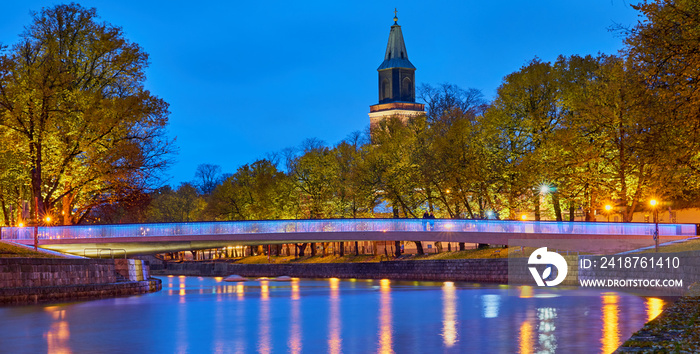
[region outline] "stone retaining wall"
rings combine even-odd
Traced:
[[[130,259],[58,259],[36,258],[0,258],[0,304],[25,304],[41,302],[75,300],[139,294],[161,290],[161,282],[157,279],[149,279],[150,275],[148,262]]]
[[[37,258],[0,258],[0,288],[23,287],[62,286],[101,283],[113,283],[117,281],[114,260],[57,259]]]
[[[142,294],[161,290],[162,285],[160,279],[151,279],[144,281],[136,281],[112,283],[51,286],[8,288],[0,288],[0,304],[5,305],[31,304],[45,302],[71,301],[112,297]]]
[[[401,280],[483,282],[496,283],[507,283],[508,269],[508,259],[465,259],[461,260],[392,261],[373,263],[332,263],[310,264],[240,264],[221,262],[184,262],[180,263],[160,262],[151,264],[151,273],[157,275],[226,276],[232,274],[236,274],[247,277],[259,277],[263,276],[272,277],[284,275],[303,278],[356,278],[379,279],[385,278]]]

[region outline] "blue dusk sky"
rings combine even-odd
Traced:
[[[416,82],[434,85],[448,83],[481,90],[487,99],[492,99],[504,76],[517,70],[535,57],[552,62],[558,55],[614,53],[622,49],[622,36],[609,30],[614,25],[632,26],[640,19],[628,2],[618,0],[452,1],[263,1],[78,1],[84,7],[95,7],[101,19],[123,28],[127,38],[143,47],[150,56],[146,88],[170,104],[169,135],[175,139],[179,151],[168,173],[170,185],[192,180],[198,163],[220,164],[224,172],[233,173],[240,166],[313,137],[334,145],[354,131],[367,129],[369,105],[377,103],[377,69],[383,58],[396,6],[409,58],[416,68]],[[25,0],[0,3],[0,43],[7,45],[16,43],[23,28],[31,22],[30,12],[60,3],[56,1]]]

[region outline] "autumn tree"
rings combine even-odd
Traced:
[[[291,201],[292,183],[283,172],[279,171],[274,163],[266,159],[262,159],[241,167],[233,174],[216,186],[209,199],[206,209],[206,215],[215,220],[258,220],[292,218],[296,215],[295,204]]]
[[[164,129],[167,123],[168,105],[145,89],[144,85],[148,56],[138,45],[125,39],[121,28],[99,21],[95,9],[87,9],[73,3],[46,8],[33,15],[33,21],[21,36],[21,41],[0,57],[0,130],[2,135],[10,135],[16,150],[23,155],[22,162],[16,167],[29,183],[30,206],[37,206],[40,217],[61,211],[64,224],[79,223],[96,206],[117,201],[151,186],[167,163],[167,155],[173,150],[164,136]]]
[[[486,142],[493,153],[497,155],[493,162],[500,175],[494,182],[498,184],[497,188],[504,197],[503,203],[510,219],[515,219],[517,211],[534,204],[536,219],[539,220],[539,205],[540,199],[535,187],[546,180],[543,157],[538,154],[541,146],[556,128],[561,118],[561,112],[557,103],[557,92],[558,88],[551,64],[536,58],[518,71],[507,76],[497,92],[497,97],[485,113],[482,130],[489,133],[490,139]]]
[[[202,221],[201,215],[206,205],[204,198],[199,193],[196,187],[189,183],[183,183],[175,191],[169,186],[162,187],[158,189],[151,195],[152,201],[148,210],[147,217],[149,222],[183,222]]]
[[[626,30],[626,52],[630,59],[630,70],[637,72],[644,81],[645,87],[657,102],[664,103],[665,112],[656,117],[656,125],[664,128],[658,130],[658,140],[663,143],[657,147],[665,157],[657,162],[664,164],[666,172],[676,172],[672,175],[658,176],[666,181],[666,187],[674,187],[665,191],[671,197],[686,199],[697,198],[700,187],[700,99],[700,92],[697,88],[700,84],[700,3],[693,0],[650,0],[631,6],[640,12],[644,19],[631,29]]]

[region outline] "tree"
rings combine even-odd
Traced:
[[[175,192],[170,186],[161,187],[152,194],[152,201],[149,208],[147,216],[149,222],[183,222],[202,221],[201,216],[206,204],[196,187],[189,183],[182,183]]]
[[[296,212],[293,204],[290,200],[292,185],[287,176],[277,169],[276,165],[267,159],[263,159],[241,167],[232,175],[215,187],[210,197],[205,213],[215,220],[256,220],[292,218]]]
[[[216,187],[221,181],[221,166],[217,165],[207,164],[201,164],[197,166],[195,174],[195,180],[194,184],[199,190],[201,194],[207,195],[211,194]]]
[[[313,219],[330,217],[333,213],[332,202],[335,193],[338,189],[338,184],[339,167],[331,150],[318,140],[308,138],[302,145],[303,154],[293,159],[288,172],[296,188],[303,218],[309,218]]]
[[[86,9],[75,3],[47,8],[33,15],[33,23],[25,29],[21,41],[0,58],[0,130],[14,139],[16,150],[25,155],[27,163],[20,166],[21,172],[29,182],[31,206],[35,197],[40,217],[53,213],[56,208],[61,208],[65,224],[81,222],[95,206],[116,202],[155,184],[160,172],[167,164],[167,156],[173,149],[164,136],[168,112],[166,102],[150,94],[143,86],[149,56],[136,44],[126,40],[120,28],[98,20],[95,9]]]
[[[631,221],[633,214],[649,196],[665,189],[665,178],[660,178],[666,169],[662,167],[666,159],[664,142],[658,138],[662,135],[657,120],[664,108],[646,89],[641,75],[634,69],[631,60],[611,55],[601,55],[596,59],[597,67],[592,73],[591,79],[580,88],[584,91],[572,97],[567,103],[572,114],[565,119],[566,132],[576,132],[577,136],[564,142],[564,150],[575,151],[570,161],[584,167],[586,192],[587,220],[592,219],[592,211],[598,208],[606,200],[616,205],[625,222]]]
[[[498,90],[498,95],[484,115],[483,128],[491,137],[488,148],[496,154],[496,167],[500,172],[497,181],[499,191],[504,195],[509,219],[515,219],[517,211],[532,203],[535,205],[536,220],[539,220],[539,193],[533,193],[533,188],[547,178],[542,175],[544,159],[536,153],[556,128],[561,118],[561,112],[557,103],[557,90],[556,77],[553,73],[551,65],[536,58],[517,72],[508,75]],[[528,199],[532,200],[529,204]]]
[[[671,176],[663,176],[667,186],[676,186],[675,190],[667,192],[670,196],[684,198],[696,198],[700,189],[700,134],[697,133],[700,126],[700,91],[696,89],[700,84],[700,25],[700,3],[693,0],[655,0],[641,2],[631,7],[641,12],[646,19],[638,22],[636,26],[626,31],[626,51],[631,61],[630,70],[640,73],[645,83],[645,87],[657,102],[664,103],[665,113],[656,117],[656,125],[663,128],[658,130],[658,140],[664,143],[658,147],[666,158],[658,162],[664,164],[666,172],[676,172]]]

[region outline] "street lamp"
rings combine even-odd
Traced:
[[[659,242],[659,238],[658,217],[658,210],[657,206],[658,202],[656,199],[651,199],[650,202],[649,202],[653,210],[653,217],[655,225],[655,229],[653,239],[654,237],[655,245],[655,251],[658,252]]]
[[[604,205],[606,206],[604,207],[607,215],[607,219],[609,219],[606,221],[610,222],[610,213],[612,209],[612,206],[610,204],[606,204],[608,205]]]

